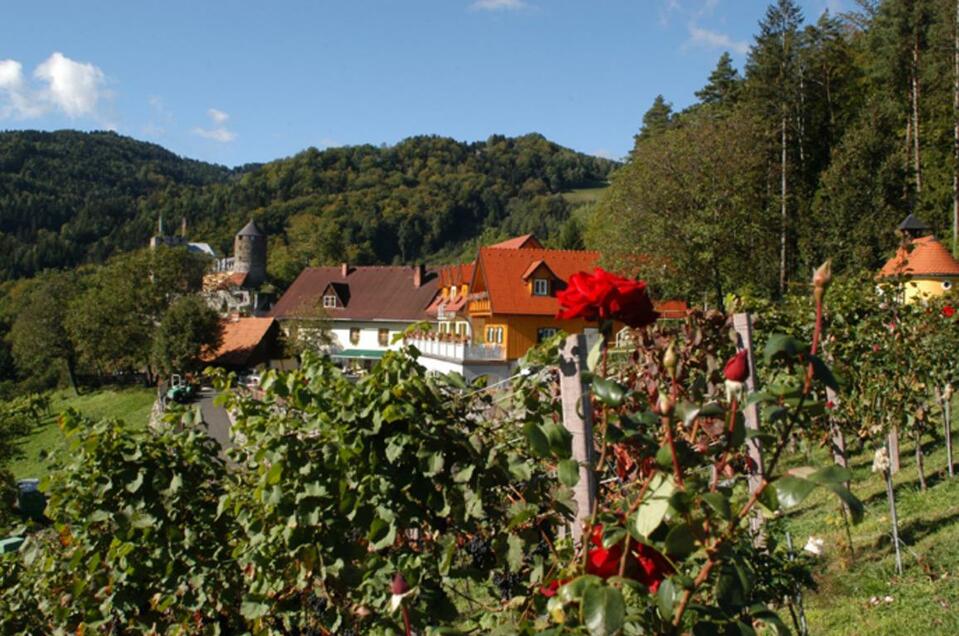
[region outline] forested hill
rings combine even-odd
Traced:
[[[262,165],[232,169],[181,158],[159,146],[110,133],[42,132],[0,132],[0,280],[29,276],[45,268],[62,268],[104,259],[112,253],[145,245],[161,213],[169,228],[176,228],[186,219],[191,239],[209,241],[221,251],[229,250],[233,233],[252,217],[271,235],[270,271],[281,284],[290,280],[304,265],[348,261],[359,264],[424,261],[454,257],[471,240],[530,232],[574,243],[580,240],[569,218],[570,206],[560,192],[603,182],[616,163],[571,151],[534,134],[516,138],[493,136],[484,142],[466,143],[435,136],[413,137],[390,147],[358,146],[318,150],[311,148],[294,156]]]
[[[0,133],[0,280],[33,274],[45,268],[58,268],[103,258],[113,252],[142,246],[155,222],[155,216],[140,205],[149,194],[173,187],[196,187],[227,180],[231,173],[229,169],[197,161],[183,159],[159,146],[106,132],[85,133],[74,131],[43,132],[19,131]]]

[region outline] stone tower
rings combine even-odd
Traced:
[[[267,247],[266,237],[251,220],[247,225],[236,234],[234,242],[234,271],[240,273],[247,273],[244,287],[259,287],[266,279]]]

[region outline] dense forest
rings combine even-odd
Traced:
[[[231,169],[180,158],[162,148],[111,133],[42,132],[0,132],[0,280],[31,276],[47,268],[69,268],[85,262],[100,262],[112,254],[144,246],[161,214],[170,230],[186,221],[190,238],[208,241],[224,253],[230,249],[233,233],[252,217],[272,236],[271,272],[281,285],[293,279],[304,265],[348,261],[360,264],[422,261],[456,257],[465,241],[529,232],[560,237],[571,211],[561,191],[603,182],[616,164],[610,161],[577,153],[532,134],[517,138],[494,136],[484,142],[466,143],[434,136],[413,137],[392,146],[359,146],[307,151],[264,165]]]
[[[676,114],[667,99],[660,96],[647,111],[627,165],[617,173],[588,230],[588,242],[603,248],[608,265],[649,277],[660,289],[716,304],[726,293],[750,291],[767,297],[780,295],[793,282],[806,284],[814,266],[831,257],[839,271],[876,270],[896,243],[895,225],[911,211],[932,226],[947,245],[953,246],[953,226],[959,105],[959,55],[956,0],[857,0],[856,10],[839,15],[825,13],[808,22],[794,0],[778,0],[766,9],[741,74],[724,54],[692,106]]]

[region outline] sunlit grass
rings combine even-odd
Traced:
[[[827,550],[821,570],[814,574],[820,590],[807,596],[805,605],[811,634],[858,635],[864,634],[913,635],[959,634],[959,477],[949,480],[946,470],[945,449],[941,441],[933,445],[928,437],[924,443],[929,452],[925,461],[929,490],[920,492],[914,457],[914,445],[904,439],[901,451],[902,469],[894,478],[903,550],[904,573],[901,578],[896,575],[885,486],[881,475],[871,473],[872,451],[851,454],[850,461],[854,474],[853,491],[867,506],[863,522],[851,528],[854,556],[849,555],[845,528],[836,499],[825,493],[816,493],[790,516],[788,526],[798,547],[803,546],[810,535],[824,538]],[[817,452],[814,457],[821,463],[826,461],[825,453]]]
[[[95,419],[114,417],[124,420],[130,426],[143,428],[147,425],[156,390],[145,388],[124,388],[120,389],[105,389],[83,394],[78,397],[66,390],[52,394],[50,414],[41,426],[21,440],[20,449],[23,455],[10,464],[10,468],[17,479],[45,476],[49,468],[51,454],[63,450],[66,446],[64,437],[57,424],[58,415],[69,408],[73,408],[82,414]]]

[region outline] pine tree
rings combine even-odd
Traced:
[[[790,154],[796,154],[790,143],[789,130],[796,125],[798,105],[801,101],[800,64],[802,12],[793,0],[779,0],[768,7],[747,63],[748,85],[753,103],[772,131],[778,128],[780,240],[779,288],[781,292],[785,290],[789,269],[790,250],[795,241],[790,211],[796,207],[790,204]]]
[[[716,104],[722,106],[734,105],[738,100],[742,79],[737,69],[733,66],[731,57],[728,52],[724,52],[719,59],[715,68],[711,73],[705,86],[694,94],[704,104]]]
[[[667,102],[662,95],[657,95],[652,106],[647,111],[643,117],[643,124],[639,134],[634,136],[635,143],[634,148],[642,141],[650,137],[660,133],[669,128],[673,120],[673,113],[671,103]]]

